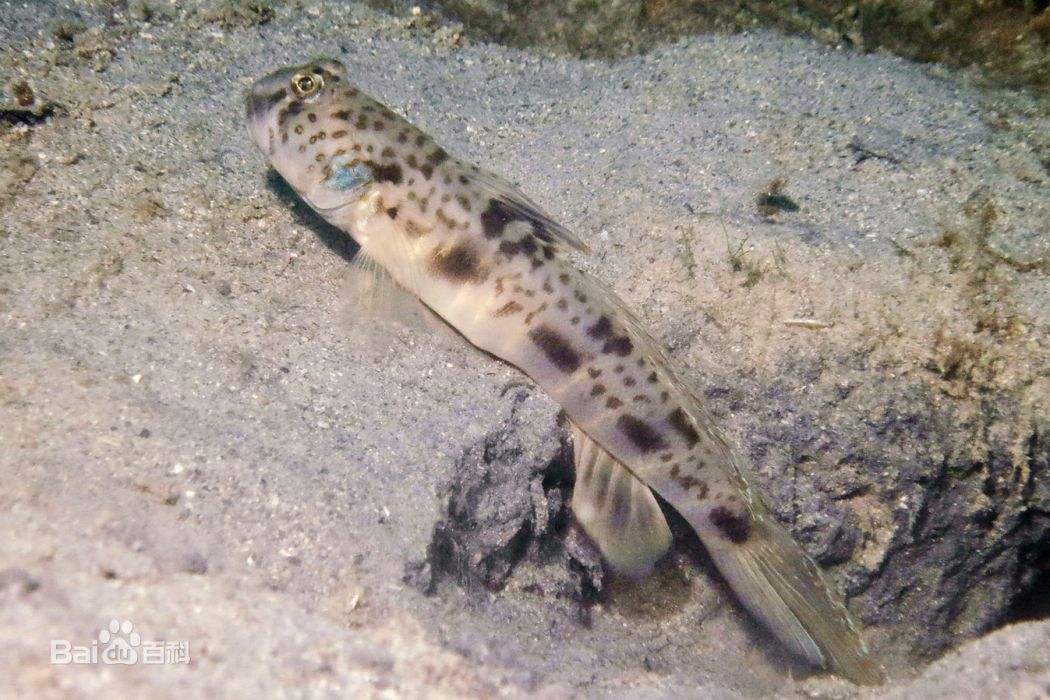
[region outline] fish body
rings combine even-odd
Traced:
[[[427,135],[352,84],[342,64],[328,59],[308,64],[282,69],[258,80],[246,100],[249,131],[272,165],[316,212],[354,237],[364,253],[474,345],[521,369],[562,406],[573,426],[577,473],[573,501],[575,514],[615,569],[644,573],[670,546],[671,534],[653,491],[688,520],[741,600],[790,649],[817,666],[827,667],[861,684],[881,683],[882,673],[845,608],[828,587],[815,564],[780,526],[750,485],[732,449],[707,414],[699,398],[676,375],[665,354],[615,294],[570,263],[566,253],[587,247],[511,184],[451,156]]]

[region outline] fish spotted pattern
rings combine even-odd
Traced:
[[[350,233],[366,254],[474,345],[520,368],[562,405],[572,424],[577,472],[572,509],[614,569],[644,573],[669,548],[671,535],[654,491],[689,522],[740,599],[792,652],[861,684],[881,683],[882,672],[850,617],[811,560],[776,521],[749,484],[734,453],[706,413],[699,398],[675,374],[666,356],[616,296],[567,260],[567,250],[588,248],[509,183],[451,156],[424,133],[351,84],[344,66],[329,59],[283,69],[257,80],[246,101],[249,130],[271,164],[307,203],[333,224]]]

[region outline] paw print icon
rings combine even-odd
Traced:
[[[141,636],[133,630],[133,624],[127,620],[120,622],[113,618],[106,627],[99,632],[98,639],[103,646],[100,655],[101,661],[106,664],[121,664],[132,665],[137,663],[139,654],[137,648],[141,643]]]

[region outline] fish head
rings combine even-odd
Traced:
[[[363,101],[372,101],[350,83],[345,66],[332,59],[319,59],[306,64],[282,68],[256,80],[245,100],[247,126],[257,145],[274,168],[309,205],[329,220],[337,219],[365,196],[375,179],[375,163],[368,159],[365,148],[348,118]]]

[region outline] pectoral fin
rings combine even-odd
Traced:
[[[597,544],[608,563],[618,572],[633,575],[645,574],[671,545],[672,536],[664,515],[651,490],[621,463],[592,440],[578,426],[573,425],[576,477],[572,506],[575,516],[585,531]]]

